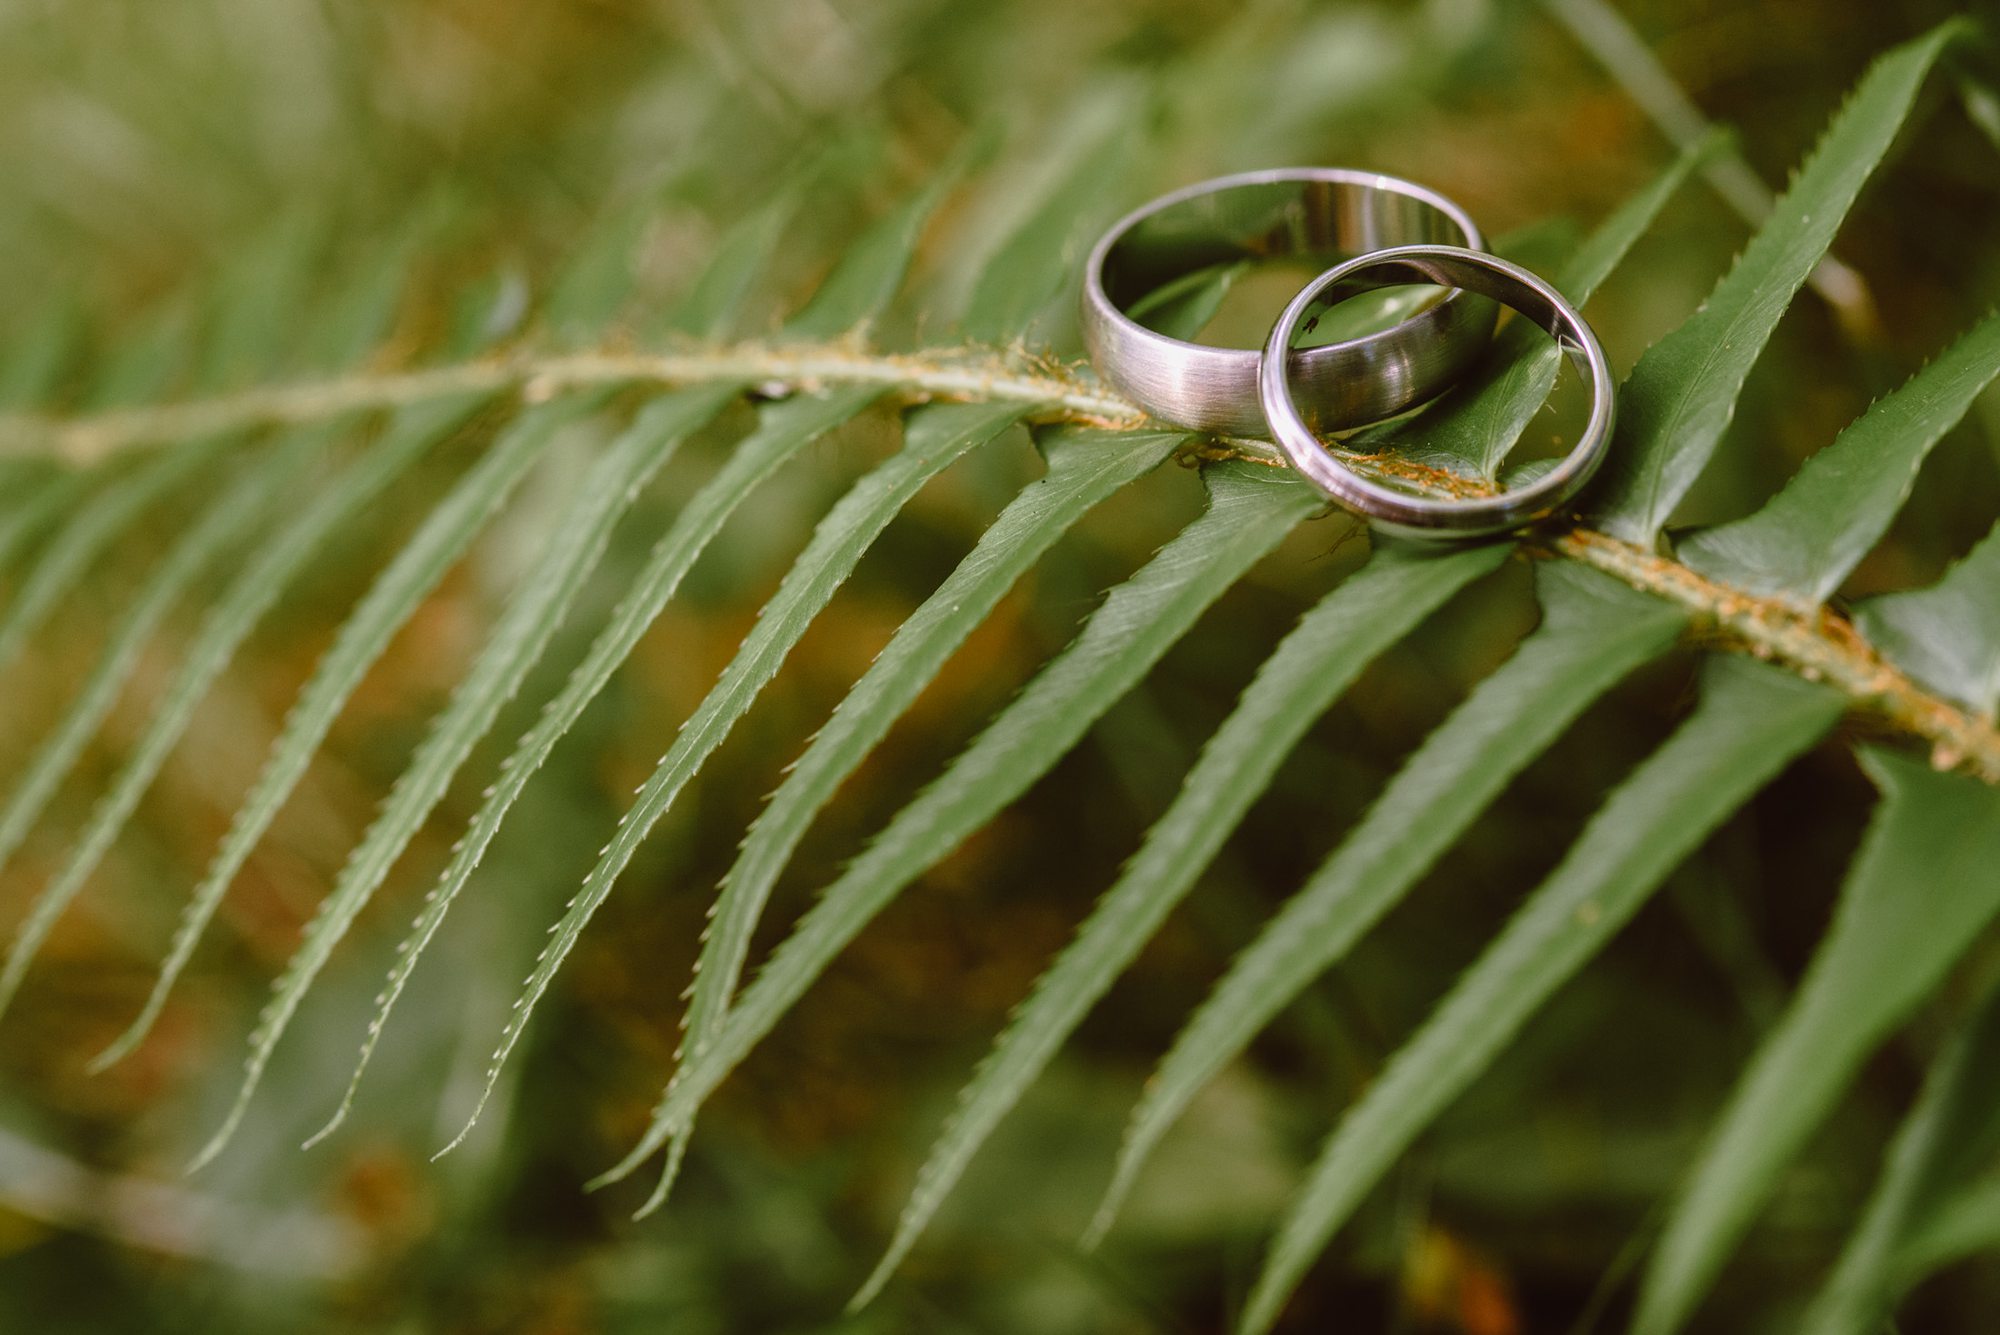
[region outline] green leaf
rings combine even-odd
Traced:
[[[1172,804],[1151,827],[1142,846],[1071,942],[1042,976],[960,1098],[956,1111],[927,1159],[886,1253],[850,1306],[869,1302],[897,1268],[971,1159],[1085,1015],[1119,977],[1208,865],[1298,741],[1368,664],[1469,583],[1497,568],[1512,550],[1507,543],[1444,552],[1418,548],[1381,550],[1309,611],[1263,663],[1235,709],[1204,748]]]
[[[1156,332],[1178,339],[1194,341],[1215,316],[1238,281],[1254,270],[1254,265],[1246,258],[1200,268],[1162,285],[1133,302],[1126,313],[1130,319]]]
[[[2000,524],[1996,526],[1965,558],[1953,565],[1937,583],[1924,589],[1885,595],[1862,602],[1856,609],[1854,621],[1871,642],[1886,656],[1924,684],[1991,717],[2000,706],[2000,596]]]
[[[2000,1121],[1992,1113],[2000,1104],[2000,987],[1990,987],[1985,999],[1931,1063],[1918,1099],[1895,1136],[1877,1184],[1833,1271],[1803,1320],[1801,1335],[1870,1335],[1885,1328],[1901,1290],[1915,1278],[1903,1260],[1908,1241],[1925,1222],[1940,1217],[1940,1204],[1978,1167],[2000,1137]]]
[[[1110,220],[1124,182],[1129,179],[1143,134],[1140,118],[1147,102],[1135,86],[1117,81],[1096,88],[1073,108],[1055,137],[1066,144],[1080,142],[1083,147],[1071,153],[1067,166],[991,257],[980,263],[979,275],[961,324],[966,337],[989,342],[1018,341],[1075,281],[1081,260],[1100,226]]]
[[[0,360],[0,410],[21,411],[35,408],[54,393],[77,354],[84,330],[81,311],[73,298],[58,301],[27,324],[27,332],[10,342]]]
[[[195,318],[185,297],[163,303],[142,316],[136,331],[122,333],[115,345],[100,360],[89,380],[84,407],[111,408],[156,400],[185,375],[191,356],[200,344],[195,332]]]
[[[85,470],[58,467],[39,477],[30,475],[17,484],[8,510],[0,518],[0,571],[9,566],[17,555],[32,544],[52,522],[69,511],[76,501],[87,492],[95,476]]]
[[[271,513],[282,488],[304,462],[305,453],[322,443],[313,432],[296,434],[286,445],[268,448],[266,456],[238,469],[236,479],[224,488],[179,537],[123,609],[102,652],[69,707],[25,767],[0,813],[0,869],[8,863],[88,744],[138,663],[140,654],[167,613],[212,563]],[[0,986],[0,1010],[5,1010],[9,991]]]
[[[1982,321],[1896,391],[1878,400],[1824,449],[1809,458],[1787,485],[1761,509],[1743,519],[1701,532],[1677,544],[1678,556],[1695,570],[1750,593],[1786,596],[1813,605],[1826,599],[1887,530],[1905,500],[1928,453],[2000,371],[2000,312]]]
[[[282,367],[292,347],[300,311],[312,309],[313,276],[323,259],[327,237],[324,216],[297,207],[284,211],[226,263],[219,277],[209,288],[193,379],[196,390],[213,391],[251,383]]]
[[[769,270],[772,257],[798,207],[802,191],[794,184],[779,188],[763,205],[740,218],[724,232],[701,276],[682,300],[667,323],[666,330],[700,338],[720,338],[734,332],[741,311],[760,278]]]
[[[324,372],[348,369],[374,355],[391,333],[418,258],[439,233],[444,215],[442,207],[433,200],[419,205],[410,219],[341,279],[336,291],[323,300],[324,312],[315,314],[304,335],[299,363],[305,369]]]
[[[193,717],[196,707],[258,621],[325,541],[396,479],[423,451],[460,421],[473,405],[472,399],[433,402],[403,411],[377,444],[315,495],[314,499],[272,531],[213,605],[171,684],[153,706],[144,733],[98,801],[68,861],[35,900],[17,931],[0,972],[0,999],[11,997],[41,944],[108,851]],[[342,428],[337,422],[326,429],[329,436]]]
[[[504,1028],[481,1095],[465,1127],[444,1150],[457,1146],[475,1123],[504,1064],[533,1015],[542,994],[641,843],[772,678],[811,623],[847,579],[867,549],[923,485],[966,454],[993,439],[1020,417],[1019,407],[978,404],[935,406],[912,415],[903,448],[857,482],[825,517],[775,593],[759,611],[757,623],[715,685],[687,721],[619,824],[601,857],[553,930]]]
[[[660,201],[651,193],[603,211],[582,235],[551,282],[540,320],[561,344],[589,344],[600,340],[632,295],[640,249],[646,231],[660,215]],[[726,242],[716,250],[718,261],[731,254]],[[767,257],[768,249],[754,255],[759,262]]]
[[[1131,481],[1158,466],[1185,437],[1179,433],[1118,433],[1067,429],[1044,443],[1049,472],[1016,496],[944,582],[906,620],[805,749],[748,832],[716,902],[705,938],[685,1023],[695,1050],[707,1045],[726,1012],[769,894],[814,818],[1014,584],[1088,510]]]
[[[1685,624],[1675,608],[1572,564],[1547,563],[1536,570],[1545,622],[1426,739],[1342,843],[1238,958],[1177,1038],[1134,1110],[1113,1180],[1089,1232],[1091,1246],[1106,1233],[1149,1154],[1202,1088],[1317,977],[1338,961],[1364,933],[1390,911],[1486,806],[1591,703],[1637,666],[1665,652]]]
[[[1238,1328],[1245,1332],[1267,1331],[1314,1258],[1393,1161],[1437,1114],[1493,1061],[1546,999],[1594,956],[1643,904],[1667,873],[1795,756],[1824,734],[1842,712],[1840,695],[1754,661],[1732,658],[1707,661],[1700,704],[1680,728],[1615,790],[1563,859],[1347,1114],[1323,1150],[1283,1222]]]
[[[372,584],[295,700],[257,780],[232,819],[230,830],[192,895],[149,996],[135,1020],[93,1063],[98,1070],[129,1054],[149,1030],[232,881],[303,774],[343,706],[383,650],[532,465],[557,428],[591,404],[590,398],[573,397],[527,409],[465,474]]]
[[[1559,288],[1575,305],[1583,306],[1620,266],[1632,247],[1650,229],[1668,202],[1677,194],[1691,173],[1702,169],[1727,149],[1730,139],[1726,133],[1712,132],[1693,141],[1652,181],[1631,196],[1587,237],[1560,269]]]
[[[664,1094],[641,1143],[600,1182],[628,1174],[689,1122],[703,1100],[792,1005],[833,958],[910,881],[948,854],[1053,766],[1113,702],[1140,679],[1218,597],[1322,502],[1317,493],[1289,474],[1244,463],[1208,468],[1209,507],[1139,571],[1112,590],[1078,634],[932,783],[894,817],[802,920],[730,1012],[711,1045],[692,1051]]]
[[[1784,1168],[1875,1047],[1903,1023],[2000,908],[2000,792],[1973,778],[1933,772],[1916,762],[1882,751],[1865,751],[1861,763],[1882,790],[1882,800],[1843,889],[1833,925],[1784,1017],[1762,1045],[1730,1100],[1670,1217],[1641,1288],[1633,1327],[1634,1335],[1667,1335],[1685,1325]]]
[[[332,1132],[344,1119],[388,1019],[423,954],[522,791],[664,609],[692,565],[751,491],[805,446],[865,409],[881,391],[862,387],[819,398],[804,397],[765,406],[757,429],[685,506],[558,695],[545,703],[541,717],[503,762],[491,790],[457,845],[438,885],[428,894],[410,934],[401,944],[340,1103],[329,1121],[306,1142],[311,1146]]]
[[[1894,1258],[1897,1282],[1905,1287],[1955,1262],[2000,1248],[2000,1179],[1989,1167],[1982,1175],[1960,1186],[1919,1221]]]
[[[1613,535],[1649,549],[1676,506],[1707,464],[1731,419],[1740,390],[1783,312],[1825,252],[1856,196],[1896,138],[1930,69],[1944,50],[1968,31],[1967,22],[1955,19],[1877,59],[1765,223],[1698,311],[1646,351],[1621,390],[1618,429],[1594,506],[1600,524]]]
[[[1502,329],[1485,358],[1470,375],[1411,418],[1370,433],[1355,445],[1357,449],[1399,448],[1413,451],[1418,457],[1492,481],[1555,384],[1564,356],[1561,347],[1530,321],[1515,318]],[[1557,286],[1573,303],[1581,307],[1611,273],[1693,171],[1713,156],[1720,137],[1709,137],[1678,157],[1659,177],[1625,202],[1583,242],[1562,266]]]
[[[214,441],[205,446],[164,450],[110,478],[72,512],[45,549],[38,553],[12,600],[0,614],[0,670],[8,666],[51,612],[76,588],[93,562],[136,523],[150,505],[213,459]]]
[[[492,350],[496,345],[518,333],[530,307],[530,293],[528,280],[516,265],[504,263],[458,291],[451,300],[439,351],[450,359],[467,359]]]
[[[396,783],[363,838],[351,852],[334,887],[321,902],[253,1030],[240,1089],[223,1122],[194,1163],[198,1167],[215,1157],[233,1134],[290,1019],[335,948],[447,790],[448,785],[542,655],[607,546],[614,523],[685,438],[712,418],[739,391],[733,385],[710,385],[657,399],[604,451],[553,528],[478,656]]]
[[[957,175],[950,168],[936,173],[927,185],[865,230],[845,251],[806,305],[786,324],[786,337],[807,340],[829,339],[867,325],[885,310],[900,289],[926,227]]]

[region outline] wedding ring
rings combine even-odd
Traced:
[[[1413,245],[1381,251],[1336,265],[1305,285],[1276,320],[1266,344],[1259,373],[1259,394],[1273,440],[1296,468],[1333,500],[1388,532],[1417,537],[1474,537],[1513,530],[1545,517],[1577,494],[1603,461],[1614,423],[1614,385],[1599,339],[1577,311],[1552,285],[1525,269],[1482,251],[1442,245]],[[1297,363],[1287,355],[1299,329],[1321,311],[1363,291],[1402,285],[1438,285],[1481,294],[1509,307],[1549,333],[1589,382],[1589,416],[1575,445],[1558,464],[1523,487],[1491,496],[1445,499],[1417,496],[1361,477],[1323,446],[1303,413],[1288,367]]]
[[[1094,365],[1108,382],[1161,421],[1218,434],[1263,438],[1267,430],[1257,394],[1259,351],[1196,344],[1148,329],[1126,312],[1173,281],[1238,260],[1297,255],[1331,260],[1413,243],[1445,243],[1479,249],[1484,241],[1472,220],[1454,202],[1428,189],[1388,176],[1328,167],[1253,172],[1211,180],[1163,196],[1120,220],[1099,240],[1088,260],[1082,294],[1082,331]],[[1492,304],[1468,292],[1450,291],[1431,297],[1400,323],[1378,332],[1299,351],[1290,360],[1301,416],[1316,431],[1335,431],[1380,421],[1438,394],[1479,355],[1490,336],[1496,313]]]

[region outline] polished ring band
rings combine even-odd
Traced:
[[[1264,438],[1266,430],[1257,390],[1258,351],[1190,343],[1146,328],[1126,313],[1141,299],[1205,268],[1251,258],[1300,255],[1330,260],[1412,243],[1449,243],[1477,249],[1484,243],[1475,224],[1455,203],[1432,191],[1392,177],[1329,167],[1254,172],[1211,180],[1163,196],[1112,225],[1088,258],[1082,294],[1082,326],[1091,359],[1105,379],[1157,419],[1218,434]],[[1479,355],[1490,337],[1496,312],[1489,302],[1462,291],[1433,296],[1402,322],[1380,332],[1301,351],[1291,361],[1302,413],[1313,429],[1335,431],[1383,420],[1439,393]]]
[[[1260,399],[1274,441],[1298,471],[1333,499],[1388,532],[1417,537],[1475,537],[1514,530],[1544,517],[1571,499],[1588,482],[1604,458],[1614,423],[1614,391],[1609,366],[1597,337],[1573,306],[1551,285],[1529,271],[1485,252],[1449,246],[1416,245],[1385,250],[1337,265],[1308,283],[1277,318],[1265,347],[1259,374]],[[1324,447],[1301,412],[1286,358],[1299,327],[1314,314],[1360,292],[1399,285],[1438,285],[1481,294],[1510,307],[1549,333],[1587,378],[1591,398],[1588,418],[1574,447],[1557,465],[1525,486],[1490,496],[1442,499],[1413,495],[1363,478]]]

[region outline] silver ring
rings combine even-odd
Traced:
[[[1259,375],[1260,399],[1275,443],[1302,474],[1338,503],[1389,532],[1418,537],[1475,537],[1514,530],[1548,515],[1578,493],[1602,463],[1611,435],[1615,416],[1613,379],[1602,348],[1592,329],[1557,289],[1531,272],[1482,251],[1439,245],[1414,245],[1385,250],[1337,265],[1306,284],[1276,319],[1265,347]],[[1364,291],[1397,285],[1441,285],[1481,294],[1510,307],[1549,333],[1588,379],[1591,401],[1588,419],[1576,444],[1554,468],[1523,487],[1493,496],[1463,499],[1440,499],[1411,495],[1359,476],[1324,447],[1300,412],[1287,369],[1287,355],[1297,330],[1310,314]]]
[[[1111,226],[1088,259],[1082,297],[1082,329],[1092,361],[1105,379],[1157,419],[1218,434],[1263,438],[1266,428],[1257,393],[1258,350],[1214,347],[1185,341],[1145,328],[1126,313],[1136,302],[1178,278],[1235,260],[1295,254],[1337,259],[1410,243],[1449,243],[1479,249],[1484,239],[1468,215],[1445,196],[1394,177],[1332,168],[1295,168],[1220,177],[1162,196]],[[1301,351],[1292,360],[1307,422],[1320,431],[1336,431],[1383,420],[1436,395],[1477,357],[1490,337],[1496,314],[1490,302],[1456,291],[1432,297],[1401,323],[1376,333]]]

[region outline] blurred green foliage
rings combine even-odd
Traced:
[[[820,513],[894,439],[884,413],[805,451],[747,502],[485,858],[480,887],[415,979],[351,1122],[301,1155],[322,1125],[394,942],[476,807],[478,785],[459,784],[305,1009],[228,1154],[183,1182],[177,1170],[235,1096],[238,1051],[270,975],[492,621],[499,592],[601,439],[567,438],[362,684],[150,1042],[107,1075],[82,1069],[145,997],[179,895],[203,870],[285,709],[383,556],[474,447],[455,443],[345,531],[272,617],[144,805],[0,1031],[0,1330],[1207,1331],[1239,1311],[1271,1221],[1346,1107],[1687,699],[1691,654],[1645,668],[1587,714],[1174,1131],[1118,1231],[1094,1254],[1076,1244],[1142,1079],[1195,1000],[1534,613],[1524,574],[1502,596],[1462,602],[1367,669],[979,1162],[883,1299],[841,1319],[966,1068],[1172,796],[1179,776],[1303,602],[1357,564],[1360,545],[1297,532],[1208,615],[1050,777],[905,897],[842,958],[705,1115],[679,1194],[641,1224],[630,1188],[581,1193],[645,1126],[716,881],[775,775],[1035,464],[1016,431],[931,483],[885,534],[763,698],[640,854],[545,1005],[498,1104],[459,1154],[426,1162],[456,1132],[547,923],[672,735],[737,647]],[[1303,161],[1378,168],[1461,199],[1494,235],[1597,221],[1657,173],[1672,151],[1633,98],[1630,70],[1607,70],[1561,12],[1522,2],[16,3],[0,9],[0,336],[63,325],[70,340],[48,353],[56,408],[162,399],[259,382],[271,355],[257,320],[234,342],[188,294],[249,294],[281,313],[353,300],[352,274],[383,266],[401,299],[353,347],[468,351],[518,333],[531,309],[549,341],[603,343],[607,256],[634,255],[639,309],[679,313],[619,325],[614,346],[706,331],[700,312],[740,309],[739,330],[768,333],[863,227],[946,171],[964,172],[879,338],[1014,338],[1074,358],[1070,290],[1047,278],[1096,228],[1151,192],[1221,170]],[[1418,1145],[1289,1309],[1286,1328],[1467,1333],[1611,1330],[1668,1194],[1824,930],[1832,889],[1858,840],[1871,792],[1841,752],[1810,754],[1696,853],[1669,887]],[[1863,280],[1871,319],[1807,295],[1785,317],[1683,519],[1737,518],[2000,295],[2000,167],[1951,80],[1840,233],[1834,252]],[[1175,469],[1092,515],[1003,603],[811,834],[779,897],[791,913],[1066,639],[1100,590],[1142,563],[1198,500]],[[1944,16],[1938,4],[1715,0],[1621,6],[1633,29],[1708,117],[1734,128],[1743,166],[1778,185],[1871,56]],[[1807,1155],[1779,1184],[1704,1318],[1710,1330],[1789,1330],[1872,1182],[1939,1025],[1926,1021],[1871,1064]],[[1990,390],[1945,440],[1849,597],[1931,581],[1980,536],[2000,503],[2000,400]],[[1685,190],[1590,308],[1620,367],[1681,320],[1745,241],[1747,226],[1725,201]],[[583,606],[478,756],[489,766],[531,722],[682,501],[717,466],[740,414],[692,441],[616,534]],[[145,563],[85,585],[6,680],[0,756],[25,756],[78,679]],[[1907,1331],[1979,1331],[2000,1311],[2000,1269],[1962,1265],[1923,1288],[1904,1312]],[[73,830],[146,722],[145,695],[121,701],[51,824]],[[0,887],[12,913],[62,864],[64,840],[33,836]],[[739,254],[735,292],[704,298],[696,277]],[[1946,990],[1965,995],[1998,964],[1988,941]],[[193,619],[140,664],[157,689]],[[280,369],[304,375],[317,353],[287,348]]]

